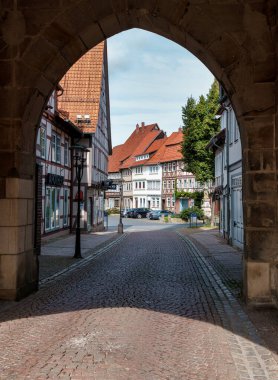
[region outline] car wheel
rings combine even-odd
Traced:
[[[141,219],[142,217],[141,213],[140,215],[139,213],[137,216],[138,219]]]

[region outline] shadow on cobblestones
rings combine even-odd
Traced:
[[[240,355],[248,355],[248,350],[253,352],[256,358],[264,354],[271,362],[268,350],[257,353],[256,349],[265,345],[264,341],[258,336],[256,330],[239,304],[214,271],[190,241],[172,231],[130,233],[121,243],[116,245],[104,254],[91,261],[43,286],[40,291],[23,300],[16,305],[0,314],[0,322],[26,319],[22,326],[27,329],[26,334],[32,334],[32,328],[30,324],[35,317],[71,313],[76,311],[109,309],[113,319],[113,309],[128,308],[137,310],[141,309],[184,318],[190,321],[197,321],[214,326],[219,326],[224,330],[232,334],[227,336],[231,349],[237,350]],[[52,327],[50,323],[46,322],[42,327],[41,333],[47,329],[51,335],[59,325]],[[198,330],[195,337],[198,341]],[[171,327],[165,326],[166,330]]]

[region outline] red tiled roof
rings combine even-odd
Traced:
[[[143,154],[158,137],[163,134],[163,130],[162,132],[156,123],[154,124],[140,126],[138,124],[133,132],[125,142],[125,143],[121,145],[114,148],[111,156],[109,156],[109,172],[114,172],[118,171],[123,168],[127,168],[131,166],[135,161],[135,156]]]
[[[153,156],[149,161],[148,163],[152,164],[156,163],[167,162],[169,161],[182,160],[181,145],[183,138],[183,133],[180,131],[176,132],[174,132],[168,137],[164,143]]]
[[[95,133],[98,121],[102,80],[102,72],[104,57],[105,42],[103,41],[80,58],[68,71],[62,79],[60,83],[64,91],[62,95],[58,97],[58,109],[67,111],[69,114],[69,118],[74,124],[76,121],[77,115],[90,115],[90,123],[86,124],[82,124],[82,130],[86,133]]]
[[[123,163],[120,168],[126,168],[141,165],[146,161],[144,160],[136,161],[136,157],[139,156],[146,154],[146,150],[149,149],[153,142],[163,134],[164,137],[164,135],[163,131],[159,130],[152,130],[146,135],[136,148],[131,156],[125,161]]]
[[[145,153],[151,153],[155,152],[164,144],[166,139],[168,138],[164,135],[164,137],[159,139],[155,140],[146,151]]]
[[[119,170],[119,164],[121,157],[123,144],[116,146],[113,149],[112,154],[113,155],[109,156],[108,165],[108,171],[109,173],[118,172]],[[110,158],[113,157],[113,159]]]

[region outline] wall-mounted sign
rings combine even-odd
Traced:
[[[59,187],[63,186],[64,176],[62,176],[55,174],[49,173],[46,175],[46,179],[45,181],[46,185],[55,186]]]

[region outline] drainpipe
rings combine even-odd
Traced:
[[[228,118],[230,108],[225,106],[224,107],[225,111],[226,109],[226,162],[227,182],[227,191],[226,195],[227,201],[227,211],[226,209],[227,215],[227,240],[229,244],[230,242],[230,180],[229,173],[230,175],[229,164],[229,143],[230,145],[229,136],[229,116]]]

